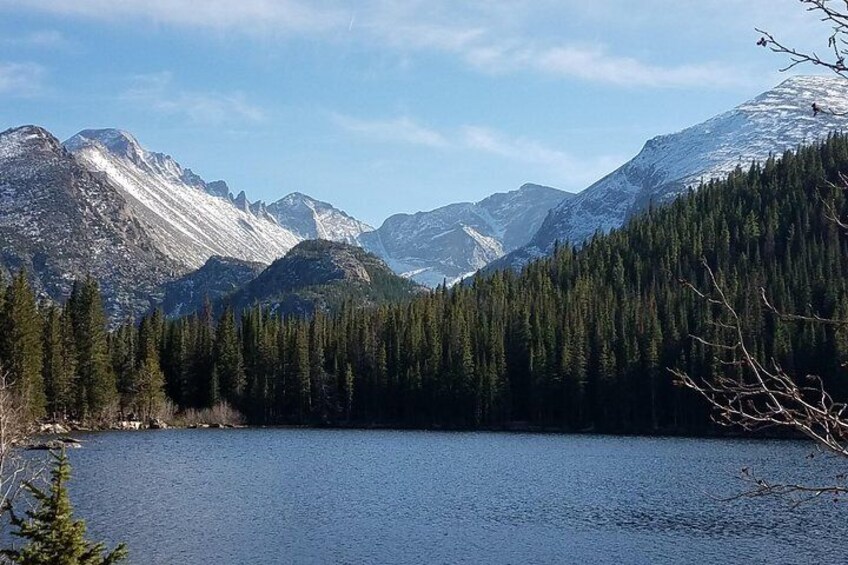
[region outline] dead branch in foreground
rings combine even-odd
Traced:
[[[703,292],[690,283],[683,280],[683,285],[720,311],[721,319],[714,324],[728,336],[726,341],[709,340],[695,334],[690,337],[705,346],[724,354],[723,364],[736,370],[724,372],[710,379],[696,378],[679,369],[669,369],[679,384],[699,393],[713,407],[712,418],[719,425],[753,431],[776,427],[796,431],[813,440],[822,451],[848,458],[848,406],[841,402],[836,402],[824,388],[820,377],[811,374],[797,379],[786,373],[774,358],[765,364],[754,355],[745,337],[742,321],[712,269],[703,261],[712,288],[710,293]],[[730,499],[763,497],[769,495],[789,495],[798,503],[828,495],[848,494],[848,486],[844,486],[844,477],[838,476],[832,485],[810,485],[773,483],[755,476],[749,469],[743,468],[740,477],[747,485],[747,490]],[[766,298],[765,291],[761,289],[764,307],[784,319],[817,323],[840,323],[826,318],[781,314]]]

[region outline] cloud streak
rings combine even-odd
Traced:
[[[67,49],[76,47],[75,43],[67,38],[63,33],[55,30],[40,30],[17,36],[11,35],[0,38],[0,45],[4,45],[16,47],[47,49]]]
[[[198,125],[220,125],[228,123],[261,122],[266,118],[263,109],[248,102],[243,93],[237,92],[233,93],[201,92],[180,89],[175,83],[171,72],[162,72],[152,74],[138,75],[131,78],[131,86],[122,93],[120,97],[124,102],[141,106],[164,115],[180,117]]]
[[[0,94],[4,94],[27,97],[39,94],[43,89],[43,81],[46,71],[43,66],[33,63],[28,63],[4,62],[0,61]]]
[[[618,86],[662,88],[689,87],[726,87],[740,85],[742,73],[732,65],[709,62],[695,62],[671,65],[656,64],[615,52],[602,42],[587,44],[537,38],[531,25],[510,24],[509,16],[518,21],[529,9],[518,1],[510,11],[497,3],[471,3],[467,12],[437,1],[427,3],[390,0],[369,0],[357,4],[355,9],[344,3],[333,1],[319,3],[300,0],[205,0],[201,2],[189,0],[44,0],[34,3],[21,0],[0,0],[0,7],[106,21],[125,22],[145,21],[157,25],[235,32],[250,35],[305,35],[327,39],[352,38],[380,47],[388,46],[396,50],[437,52],[456,57],[472,68],[488,73],[532,72],[562,78]],[[613,7],[616,2],[600,2]]]
[[[345,130],[373,140],[384,142],[399,142],[436,148],[444,148],[450,145],[445,136],[433,129],[424,126],[407,117],[403,117],[387,120],[365,120],[339,114],[333,114],[332,119],[335,124]]]
[[[475,125],[466,125],[450,130],[440,131],[420,123],[407,116],[391,119],[366,120],[333,113],[332,120],[337,126],[348,132],[372,141],[382,143],[402,143],[441,150],[468,151],[490,155],[518,163],[540,167],[545,172],[576,186],[585,186],[621,165],[626,160],[619,156],[604,155],[589,159],[581,159],[570,153],[546,145],[536,140],[521,136],[513,137],[491,128]]]
[[[64,0],[42,0],[35,4],[22,0],[0,0],[0,6],[39,11],[64,16],[70,16],[109,21],[134,21],[144,19],[155,24],[226,30],[241,30],[250,32],[317,31],[338,27],[344,20],[344,13],[338,10],[318,9],[305,2],[294,0],[241,0],[236,3],[229,0],[204,0],[199,2],[192,0],[75,0],[71,2]]]

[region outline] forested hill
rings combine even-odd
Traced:
[[[347,421],[418,426],[498,426],[512,422],[576,429],[627,431],[674,430],[701,431],[709,422],[703,400],[673,385],[667,366],[705,375],[723,369],[711,351],[699,346],[687,336],[711,332],[711,309],[678,282],[682,278],[707,288],[701,257],[719,271],[742,315],[758,351],[802,372],[820,372],[835,387],[848,342],[832,328],[779,324],[759,307],[758,287],[767,287],[777,308],[824,315],[846,315],[847,243],[836,225],[826,218],[823,201],[833,200],[838,210],[846,210],[843,194],[824,187],[848,167],[848,138],[836,135],[824,143],[731,175],[727,181],[710,184],[668,206],[648,212],[610,235],[597,237],[580,250],[560,247],[553,257],[532,264],[520,276],[504,271],[449,290],[444,288],[406,304],[372,309],[348,308],[336,316],[281,320],[253,310],[244,316],[238,333],[240,362],[227,362],[230,372],[215,371],[218,385],[205,378],[216,361],[202,337],[214,333],[200,318],[183,319],[163,329],[162,358],[172,395],[183,404],[201,403],[219,395],[222,382],[231,401],[243,408],[253,422]]]
[[[744,321],[757,353],[801,374],[819,373],[838,399],[847,395],[842,363],[848,359],[846,328],[780,322],[761,308],[758,288],[765,287],[777,307],[783,310],[848,318],[848,250],[845,237],[826,213],[827,202],[848,218],[845,195],[825,182],[848,170],[848,138],[836,135],[820,145],[801,149],[711,184],[660,209],[651,210],[609,235],[596,237],[580,250],[560,246],[552,257],[530,264],[520,276],[506,270],[448,290],[444,288],[404,303],[368,308],[349,305],[336,314],[281,318],[260,309],[247,309],[239,321],[230,313],[217,322],[203,313],[168,322],[160,314],[145,319],[140,327],[126,326],[109,337],[109,367],[86,363],[90,330],[89,302],[77,298],[66,324],[54,313],[44,332],[46,397],[49,411],[93,414],[105,408],[104,399],[121,398],[125,409],[149,400],[161,367],[167,392],[181,406],[202,407],[223,399],[239,407],[253,423],[342,423],[432,427],[496,427],[519,423],[558,429],[636,432],[666,431],[705,432],[710,424],[704,401],[674,384],[666,368],[677,367],[702,376],[729,369],[688,335],[714,332],[714,310],[680,284],[681,278],[707,289],[702,257],[719,273]],[[16,353],[14,312],[24,281],[10,287],[3,312],[6,367],[34,367],[8,357]],[[56,352],[63,353],[71,342],[86,376],[73,379],[70,387],[55,385]],[[97,376],[108,370],[118,379]],[[116,383],[119,390],[99,391]],[[72,339],[59,339],[68,330]]]

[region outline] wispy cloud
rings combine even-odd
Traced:
[[[31,96],[39,94],[43,89],[43,80],[46,72],[44,67],[35,63],[26,63],[4,62],[0,61],[0,94],[5,94],[15,96]]]
[[[175,83],[171,72],[164,72],[134,76],[131,80],[131,86],[121,94],[121,99],[129,103],[140,105],[161,114],[181,117],[195,124],[204,125],[219,125],[227,123],[260,122],[264,120],[265,114],[261,108],[248,102],[244,94],[239,92],[231,93],[205,92],[180,89]]]
[[[461,142],[464,147],[508,159],[512,161],[538,166],[559,178],[579,186],[585,186],[621,165],[626,160],[622,156],[606,155],[595,156],[590,159],[579,158],[571,153],[554,148],[536,140],[521,136],[514,137],[490,128],[478,126],[463,126],[461,130]]]
[[[526,2],[512,2],[508,7],[494,2],[470,2],[462,8],[436,0],[431,2],[388,0],[366,0],[354,6],[335,0],[318,3],[301,0],[206,0],[199,2],[191,0],[41,0],[36,3],[19,0],[0,0],[0,5],[25,10],[108,21],[145,21],[158,25],[229,31],[251,35],[299,34],[334,39],[345,37],[402,51],[425,51],[438,52],[458,58],[474,69],[490,73],[531,72],[570,79],[619,86],[666,88],[673,87],[724,87],[738,85],[744,74],[732,63],[695,61],[682,64],[662,64],[646,61],[628,54],[630,46],[622,54],[603,42],[584,44],[535,34],[533,24],[521,21],[531,10]],[[600,1],[607,11],[620,6],[621,1]],[[575,8],[559,8],[565,18]],[[552,3],[543,3],[549,12]]]
[[[0,39],[0,45],[19,47],[47,49],[61,49],[76,48],[76,43],[65,36],[62,32],[55,30],[39,30],[20,35],[6,35]]]
[[[468,151],[487,154],[515,162],[537,167],[545,173],[577,186],[585,186],[611,171],[625,161],[623,156],[603,155],[589,159],[579,158],[572,154],[524,136],[511,136],[492,128],[475,125],[467,125],[443,131],[422,124],[407,116],[390,119],[368,120],[333,113],[332,121],[346,131],[375,142],[386,143],[403,143],[443,150]]]
[[[585,46],[575,45],[562,45],[547,47],[517,47],[493,44],[486,46],[469,48],[463,55],[469,63],[483,70],[496,73],[502,73],[525,70],[534,70],[547,74],[590,82],[621,86],[669,88],[678,87],[723,87],[744,84],[747,79],[738,69],[715,63],[691,64],[672,66],[655,65],[643,62],[633,57],[615,55],[604,45]]]
[[[397,142],[434,147],[447,147],[450,143],[442,134],[431,128],[422,125],[407,117],[403,117],[386,120],[365,120],[339,114],[333,114],[332,119],[339,126],[345,130],[379,141]]]
[[[0,0],[0,5],[28,9],[60,15],[74,16],[102,20],[136,20],[143,19],[156,24],[183,26],[211,29],[243,30],[253,32],[288,31],[319,31],[348,23],[342,11],[316,8],[309,3],[296,0],[241,0],[236,3],[229,0],[125,0],[118,1],[110,0],[41,0],[34,4],[24,0]]]

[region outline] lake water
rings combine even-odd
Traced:
[[[742,488],[735,478],[745,464],[769,477],[818,476],[839,472],[838,460],[807,459],[811,445],[803,442],[645,438],[594,436],[384,431],[253,429],[104,433],[87,435],[85,449],[71,451],[73,474],[71,492],[78,514],[87,520],[92,537],[129,543],[132,564],[429,563],[833,563],[842,561],[848,532],[847,506],[826,500],[793,509],[786,501],[760,499],[728,503],[714,499]]]

